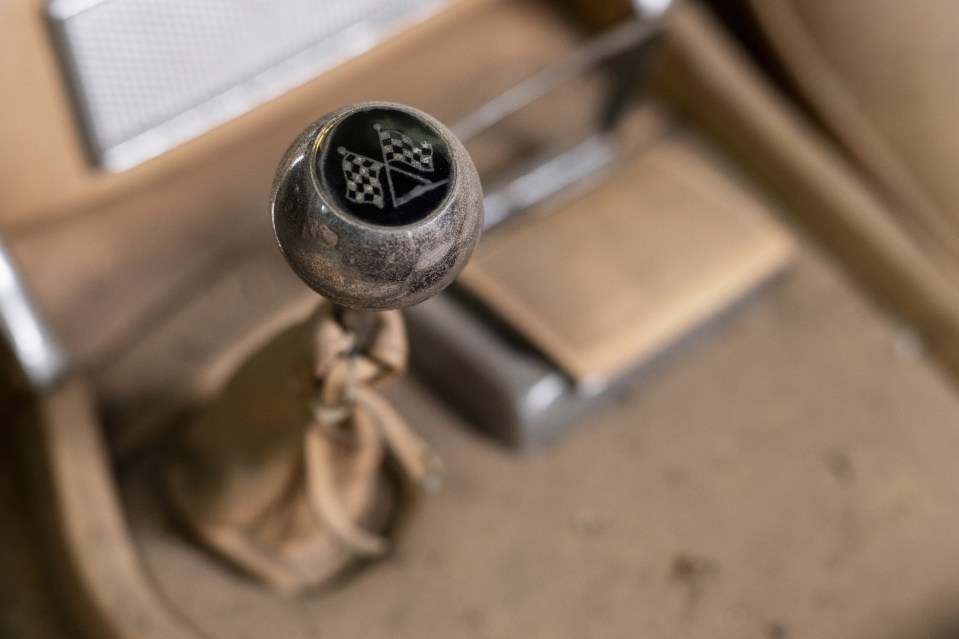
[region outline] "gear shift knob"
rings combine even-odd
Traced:
[[[295,140],[280,163],[273,187],[272,216],[276,239],[290,266],[308,285],[329,300],[346,307],[369,310],[382,310],[408,307],[429,298],[447,286],[466,265],[483,227],[483,198],[477,171],[463,146],[446,127],[427,114],[399,104],[376,102],[353,105],[327,115],[314,122]]]

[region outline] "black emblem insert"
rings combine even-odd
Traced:
[[[451,188],[452,170],[448,147],[436,132],[424,121],[404,111],[381,107],[373,107],[349,115],[336,125],[328,135],[317,158],[317,173],[342,210],[367,223],[384,226],[403,226],[426,218],[445,202]]]

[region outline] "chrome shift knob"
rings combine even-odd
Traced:
[[[352,309],[381,310],[407,307],[425,300],[446,287],[466,265],[483,227],[482,192],[477,172],[464,147],[445,126],[427,114],[399,104],[376,102],[353,105],[327,115],[314,122],[295,140],[280,163],[273,187],[272,216],[276,239],[290,266],[308,285],[329,300]]]

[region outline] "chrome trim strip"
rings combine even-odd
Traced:
[[[0,335],[8,343],[28,382],[34,390],[45,390],[59,380],[68,365],[66,355],[45,327],[39,315],[32,305],[4,246],[0,241]]]

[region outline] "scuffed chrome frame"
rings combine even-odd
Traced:
[[[63,350],[49,332],[31,302],[16,270],[1,240],[0,243],[0,336],[10,347],[22,374],[33,391],[42,391],[51,387],[62,377],[67,367],[67,359]]]

